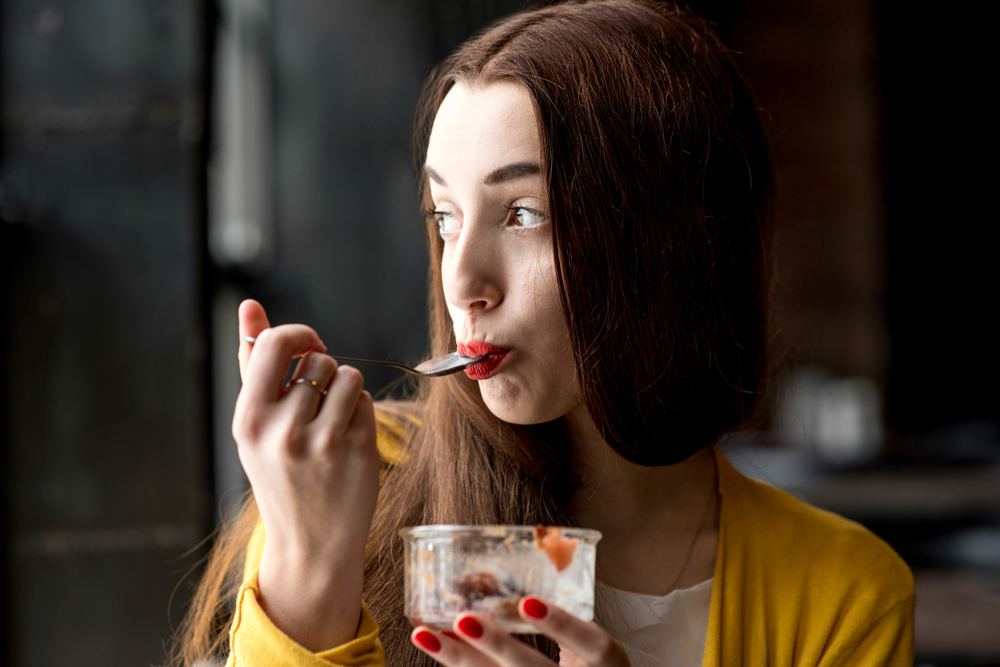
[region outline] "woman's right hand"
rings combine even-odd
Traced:
[[[378,491],[379,456],[376,445],[373,403],[356,368],[337,365],[314,330],[299,324],[270,327],[262,305],[249,299],[240,305],[240,366],[243,384],[236,406],[233,429],[243,467],[252,487],[267,535],[259,569],[260,603],[274,624],[292,639],[315,653],[353,640],[360,620],[364,551]],[[302,355],[294,377],[315,380],[326,396],[308,383],[283,385],[291,361]],[[257,338],[252,345],[246,337]]]

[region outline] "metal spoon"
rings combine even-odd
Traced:
[[[414,374],[429,377],[441,377],[453,374],[463,370],[472,364],[483,359],[486,355],[475,357],[465,357],[456,352],[427,360],[414,367],[410,367],[396,362],[363,359],[330,355],[339,362],[370,364],[389,366]],[[247,336],[243,339],[252,345],[256,342],[256,338]]]

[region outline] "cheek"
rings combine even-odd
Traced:
[[[451,322],[452,328],[459,340],[462,340],[460,328],[461,328],[461,323],[465,321],[460,311],[459,311],[446,300],[446,306]]]
[[[445,297],[445,301],[450,313],[452,309],[450,301],[451,291],[452,286],[450,277],[451,273],[450,269],[451,265],[451,261],[450,257],[451,253],[449,247],[445,245],[442,252],[442,256],[440,262],[440,274],[441,286]]]
[[[526,311],[530,313],[539,337],[556,352],[562,352],[569,344],[569,337],[552,259],[550,255],[545,262],[537,262],[526,271],[527,279],[523,286],[524,290],[522,297]]]
[[[545,358],[540,367],[545,369],[547,390],[558,395],[574,397],[579,394],[575,360],[551,257],[545,265],[540,264],[536,266],[524,296],[526,307],[532,314],[538,348]]]
[[[453,305],[451,297],[452,295],[452,284],[449,278],[451,274],[450,270],[451,252],[449,245],[445,245],[442,253],[441,266],[441,284],[443,293],[445,298],[444,302],[452,324],[457,339],[462,340],[465,333],[461,330],[464,325],[464,319],[460,310]]]

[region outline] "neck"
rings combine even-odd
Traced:
[[[637,465],[618,455],[600,436],[588,412],[583,405],[565,418],[581,483],[570,502],[569,509],[579,525],[600,530],[603,535],[598,576],[608,584],[636,592],[663,594],[674,588],[688,587],[711,576],[716,544],[719,508],[714,455],[707,447],[678,464],[652,467]]]

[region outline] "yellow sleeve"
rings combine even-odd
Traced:
[[[421,426],[421,421],[414,411],[414,406],[408,403],[380,402],[376,407],[375,415],[377,435],[377,444],[383,464],[388,467],[398,465],[404,460],[404,449],[403,445],[408,427]]]
[[[243,583],[238,593],[230,634],[230,653],[226,667],[385,667],[384,651],[378,638],[379,627],[366,606],[362,603],[361,619],[355,639],[341,646],[319,653],[312,653],[294,641],[273,624],[260,605],[257,575],[265,538],[264,526],[259,522],[248,544]]]
[[[378,626],[363,602],[361,619],[355,639],[341,646],[319,653],[312,653],[291,639],[273,624],[263,611],[258,600],[257,573],[256,568],[239,591],[233,622],[230,631],[231,652],[226,667],[385,667],[384,653],[378,638]]]

